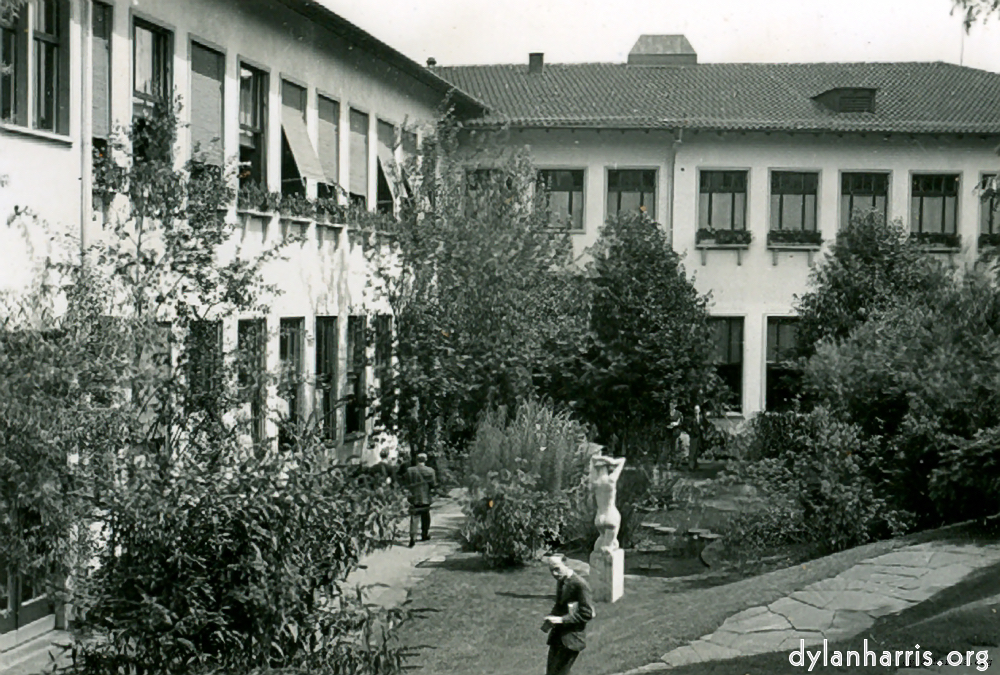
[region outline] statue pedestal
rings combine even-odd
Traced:
[[[609,553],[602,550],[592,552],[589,559],[590,568],[589,579],[595,601],[612,603],[616,601],[624,594],[624,550],[619,548]]]

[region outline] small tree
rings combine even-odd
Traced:
[[[669,417],[671,403],[689,412],[696,405],[715,407],[722,391],[712,363],[712,336],[707,320],[708,296],[698,294],[661,227],[641,213],[611,219],[602,230],[588,270],[594,294],[589,314],[593,340],[583,358],[574,397],[584,419],[596,426],[603,440],[617,437],[628,455],[637,441]]]
[[[398,223],[394,224],[392,245],[372,250],[394,316],[399,367],[382,403],[398,413],[397,425],[415,448],[422,450],[438,445],[463,446],[471,439],[478,415],[491,406],[506,406],[509,411],[536,390],[535,378],[554,357],[547,347],[575,329],[565,312],[574,289],[568,228],[553,225],[542,190],[536,190],[536,172],[524,151],[502,149],[494,135],[469,133],[447,117],[423,140],[420,159],[403,170],[413,178]]]

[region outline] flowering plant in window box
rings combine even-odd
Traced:
[[[1000,247],[1000,232],[995,233],[980,233],[978,240],[978,247],[981,249],[989,247]]]
[[[819,248],[822,244],[822,236],[819,231],[801,230],[770,230],[768,234],[767,242],[769,247],[774,247],[782,245],[788,245]]]
[[[323,198],[318,198],[315,203],[316,218],[331,224],[342,224],[346,222],[347,207],[339,203],[336,197],[327,197]]]
[[[249,183],[240,187],[237,196],[237,210],[252,211],[263,213],[273,213],[279,210],[282,198],[280,193],[276,192],[268,192],[263,186],[258,183]]]
[[[911,232],[909,236],[911,241],[923,247],[934,249],[952,249],[956,250],[961,248],[961,235],[954,233],[932,232]]]
[[[316,212],[316,203],[304,196],[298,195],[283,195],[280,201],[279,208],[282,216],[298,219],[314,219]]]
[[[702,228],[696,231],[696,244],[700,246],[709,247],[748,247],[752,239],[752,233],[748,230],[735,230]]]

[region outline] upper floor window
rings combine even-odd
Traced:
[[[281,178],[282,194],[305,195],[305,180],[325,182],[324,172],[309,135],[306,123],[308,94],[306,89],[290,82],[282,81],[282,141]]]
[[[747,171],[701,171],[699,190],[699,229],[732,230],[746,230]]]
[[[349,179],[348,190],[352,203],[358,204],[365,208],[368,202],[368,169],[369,115],[351,108],[349,117],[350,131],[349,164]]]
[[[330,186],[338,186],[340,182],[340,141],[339,137],[340,127],[340,103],[324,96],[318,96],[318,141],[319,159],[322,165],[326,183],[320,185],[319,196],[324,197],[330,197],[334,194]]]
[[[815,231],[817,227],[817,203],[818,173],[788,172],[773,171],[771,175],[771,201],[770,230],[794,230]]]
[[[656,218],[655,208],[656,194],[656,170],[608,170],[607,216],[614,216],[624,212],[637,211],[645,213],[652,219]]]
[[[575,231],[580,231],[584,230],[583,214],[584,170],[541,170],[538,174],[539,182],[547,192],[546,202],[554,225],[566,226]]]
[[[980,234],[1000,234],[1000,197],[994,189],[987,197],[980,199]],[[996,174],[986,174],[981,178],[980,185],[980,190],[985,190],[991,187],[991,183],[996,179]]]
[[[223,54],[193,42],[191,46],[191,99],[189,105],[191,112],[191,136],[192,150],[194,158],[214,166],[221,166],[224,162],[223,140],[224,126],[224,95],[225,61]]]
[[[888,187],[889,179],[888,173],[843,173],[841,177],[841,228],[846,227],[850,220],[856,212],[866,210],[874,210],[882,215],[883,220],[887,220]]]
[[[133,111],[136,117],[144,116],[157,104],[169,104],[172,84],[171,80],[172,36],[169,31],[140,20],[135,20],[133,28]]]
[[[912,176],[911,211],[911,231],[919,233],[936,233],[955,234],[957,225],[959,175],[955,174],[920,174]]]
[[[92,138],[106,141],[111,131],[111,66],[111,38],[113,22],[113,7],[95,1],[92,11],[91,57],[92,67]],[[106,147],[106,143],[94,144],[102,150]]]
[[[395,211],[397,181],[396,164],[394,156],[395,152],[397,131],[395,126],[388,122],[378,119],[376,128],[377,132],[377,210],[381,213],[393,215]]]
[[[266,158],[266,99],[268,88],[267,74],[250,66],[240,64],[240,104],[239,113],[240,135],[240,185],[254,184],[263,185],[266,180],[265,162]]]
[[[69,26],[70,8],[68,0],[36,0],[15,14],[9,12],[0,18],[0,121],[61,134],[69,134],[70,80]]]

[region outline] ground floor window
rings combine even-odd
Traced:
[[[728,409],[734,412],[740,412],[742,408],[743,380],[743,327],[744,321],[742,317],[713,317],[708,320],[713,331],[714,357],[717,373],[728,389],[729,395],[727,402]]]
[[[765,408],[770,411],[780,411],[790,409],[800,392],[801,382],[801,371],[794,361],[797,344],[798,317],[768,317],[767,324]]]
[[[337,440],[337,374],[338,332],[337,316],[317,316],[316,321],[316,355],[315,382],[318,401],[318,410],[322,432],[325,438],[332,441]]]

